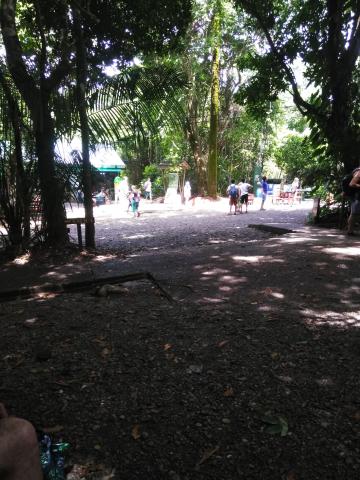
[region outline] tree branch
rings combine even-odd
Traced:
[[[34,4],[36,15],[36,20],[39,31],[41,42],[41,47],[39,59],[39,63],[40,79],[42,85],[45,78],[45,74],[47,55],[47,46],[46,39],[43,26],[42,17],[39,2],[38,0],[34,0]]]
[[[1,0],[0,11],[2,35],[6,52],[7,64],[14,81],[30,110],[33,111],[37,107],[39,95],[39,91],[34,80],[28,72],[22,56],[23,53],[16,29],[15,20],[16,0]]]
[[[238,0],[238,3],[251,15],[255,18],[264,34],[272,52],[277,60],[280,67],[285,74],[291,86],[293,99],[296,106],[302,114],[307,114],[318,117],[322,116],[320,111],[313,105],[305,101],[301,95],[293,72],[286,62],[285,56],[275,44],[269,30],[266,25],[262,16],[256,9],[250,0]]]

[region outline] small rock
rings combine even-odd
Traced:
[[[203,366],[201,365],[190,365],[186,371],[190,374],[194,373],[198,374],[202,373],[203,369]]]
[[[30,318],[25,320],[23,325],[25,326],[23,327],[29,328],[33,327],[35,324],[37,320],[37,317],[33,317],[35,318]]]
[[[226,424],[230,424],[231,422],[231,420],[227,418],[223,418],[222,421],[222,423]]]

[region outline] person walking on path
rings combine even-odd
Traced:
[[[300,182],[298,177],[295,177],[292,183],[291,188],[291,206],[294,205],[295,200],[297,196],[297,193],[300,187]],[[300,201],[301,203],[301,199],[300,197]]]
[[[144,198],[148,200],[152,200],[152,183],[150,177],[149,177],[144,184]]]
[[[227,193],[229,197],[229,205],[230,209],[229,212],[230,216],[232,212],[232,206],[234,206],[234,215],[236,215],[237,210],[237,206],[239,195],[239,191],[234,179],[232,179],[230,184],[227,189]]]
[[[131,200],[131,206],[134,219],[135,218],[140,216],[139,209],[140,198],[140,194],[139,190],[137,190],[136,186],[133,185],[131,188],[130,198]]]
[[[240,213],[242,213],[243,204],[245,203],[245,209],[246,207],[245,213],[248,213],[248,198],[249,190],[252,186],[243,179],[242,180],[239,184],[238,187],[240,194],[240,201],[239,203]]]
[[[263,175],[261,184],[262,192],[262,200],[260,210],[265,210],[264,205],[264,204],[266,200],[269,186],[268,185],[266,176],[264,176]]]
[[[184,187],[184,195],[185,205],[188,205],[191,195],[191,188],[190,181],[186,181]]]
[[[347,231],[348,235],[355,235],[354,229],[356,221],[360,220],[360,168],[356,168],[352,173],[353,175],[349,185],[352,191],[351,200],[351,212],[348,221],[348,227]]]

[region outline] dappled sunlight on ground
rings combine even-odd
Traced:
[[[348,256],[360,256],[360,245],[359,247],[349,246],[346,246],[342,247],[329,247],[323,248],[323,252],[331,254],[335,254],[335,258],[340,259],[341,259]]]
[[[329,326],[346,329],[349,327],[356,328],[360,328],[360,313],[352,311],[347,311],[345,317],[343,312],[327,311],[321,311],[310,309],[306,309],[304,310],[300,310],[300,314],[304,317],[305,324],[312,326],[321,326],[319,327]]]

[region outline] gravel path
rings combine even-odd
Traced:
[[[225,242],[231,239],[255,240],[259,238],[259,232],[246,228],[248,224],[265,224],[298,230],[303,227],[312,205],[311,201],[306,201],[300,206],[273,206],[269,203],[269,210],[259,212],[258,200],[254,206],[250,206],[248,214],[227,215],[228,207],[226,199],[220,201],[207,204],[195,208],[181,209],[171,209],[166,205],[142,201],[141,216],[135,219],[125,212],[120,212],[117,205],[113,204],[95,208],[94,213],[96,221],[96,240],[97,248],[101,250],[116,250],[128,254],[136,251],[151,250],[160,250],[191,245],[200,245]],[[67,216],[83,216],[83,209],[75,209]],[[72,236],[76,242],[75,226],[71,231]]]
[[[79,293],[42,296],[0,304],[0,319],[3,333],[0,339],[0,394],[12,413],[24,416],[38,426],[52,429],[72,444],[69,480],[210,480],[358,480],[360,467],[360,349],[360,277],[358,267],[360,242],[335,231],[315,229],[303,226],[311,204],[298,208],[283,207],[234,216],[226,216],[227,202],[186,211],[169,211],[164,205],[146,204],[139,219],[129,218],[112,205],[96,209],[96,231],[99,253],[53,259],[41,270],[34,258],[22,265],[9,264],[3,270],[2,285],[8,285],[16,267],[19,280],[63,282],[73,279],[77,271],[84,278],[126,274],[139,271],[150,271],[175,301],[170,302],[148,281],[129,282],[113,295],[99,296],[91,289]],[[282,236],[246,227],[257,223],[292,229],[297,232]]]

